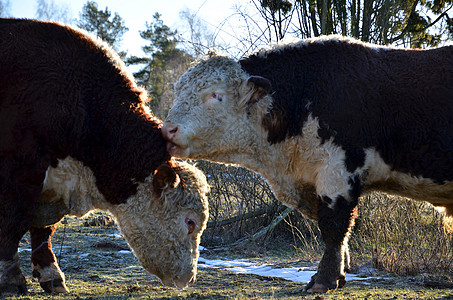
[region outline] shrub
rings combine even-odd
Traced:
[[[443,226],[443,217],[430,204],[409,200],[405,198],[381,193],[371,193],[360,200],[358,209],[359,213],[350,241],[350,245],[352,260],[361,263],[372,261],[376,269],[403,275],[412,275],[425,272],[432,273],[453,272],[453,234],[448,234]],[[267,183],[259,174],[244,168],[231,165],[218,164],[205,161],[198,161],[197,166],[204,171],[211,186],[211,192],[209,196],[210,208],[210,216],[208,227],[202,238],[202,244],[211,248],[222,248],[234,246],[235,242],[249,238],[270,224],[286,207],[278,201]],[[254,247],[258,246],[263,251],[279,248],[295,249],[296,254],[310,260],[318,260],[324,250],[317,223],[306,218],[297,211],[292,211],[280,223],[262,237],[248,244]]]

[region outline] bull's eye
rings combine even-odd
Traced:
[[[188,229],[188,234],[192,234],[195,231],[196,225],[195,221],[191,220],[193,219],[187,218],[185,220],[186,225]]]
[[[223,100],[223,96],[219,94],[215,93],[211,93],[213,94],[211,95],[213,99],[214,98],[218,100],[218,101],[222,101]]]

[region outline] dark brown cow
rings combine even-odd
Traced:
[[[169,150],[177,156],[241,164],[259,172],[268,180],[279,199],[310,217],[318,220],[326,249],[317,271],[307,287],[308,292],[323,292],[345,285],[344,271],[348,268],[347,240],[353,222],[359,196],[368,191],[377,190],[402,195],[443,207],[449,215],[453,215],[453,46],[429,50],[408,50],[365,44],[353,39],[335,36],[301,41],[264,50],[238,61],[226,57],[214,56],[199,63],[182,76],[176,85],[176,98],[162,129],[169,142]]]
[[[208,210],[206,196],[208,189],[204,175],[189,164],[171,162],[160,130],[161,122],[150,113],[144,104],[146,93],[138,88],[118,56],[103,42],[76,29],[52,23],[26,20],[0,19],[0,296],[26,292],[25,279],[20,270],[17,252],[18,242],[28,230],[31,234],[33,274],[45,290],[51,292],[67,292],[63,274],[57,265],[50,241],[56,224],[66,213],[80,216],[96,208],[109,210],[115,217],[122,232],[138,259],[147,270],[161,278],[166,285],[182,287],[195,281],[199,240],[207,220]]]

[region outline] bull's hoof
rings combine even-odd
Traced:
[[[322,280],[318,274],[316,274],[312,276],[310,283],[306,286],[305,290],[309,293],[325,293],[330,290],[334,290],[337,288],[341,288],[345,285],[346,281],[344,275],[340,275],[337,280],[332,281]]]
[[[338,279],[338,288],[343,288],[346,283],[346,280],[344,275],[340,275]]]
[[[24,282],[19,284],[0,284],[0,297],[14,296],[21,295],[25,295],[28,293],[27,288],[25,283],[25,279],[24,278]]]
[[[69,291],[65,283],[62,279],[56,279],[52,280],[43,282],[40,282],[40,285],[45,292],[50,293],[69,293]]]
[[[311,282],[307,285],[306,290],[306,292],[311,293],[326,293],[329,289],[324,285],[319,283]]]
[[[43,290],[48,293],[70,293],[65,283],[65,278],[64,274],[60,269],[56,262],[52,262],[49,266],[43,267],[36,265],[32,263],[33,272],[32,273],[35,278],[38,278],[38,281]]]
[[[14,257],[13,261],[9,261],[5,262],[0,261],[0,267],[4,266],[4,268],[0,268],[0,296],[7,296],[22,295],[27,294],[26,280],[21,271],[18,261],[18,257]]]

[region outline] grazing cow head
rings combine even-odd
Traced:
[[[245,153],[254,151],[247,144],[251,132],[259,132],[261,128],[250,128],[260,124],[269,107],[272,99],[268,95],[271,85],[267,79],[255,76],[250,76],[243,71],[238,63],[232,59],[220,56],[214,56],[189,69],[180,79],[175,86],[176,97],[162,129],[165,138],[169,141],[168,148],[169,152],[179,157],[204,158],[222,160],[222,155],[230,153]]]
[[[136,195],[129,198],[127,203],[116,205],[108,208],[115,216],[125,238],[143,267],[160,278],[164,284],[171,286],[184,287],[194,282],[196,277],[198,254],[198,247],[201,235],[206,226],[208,215],[208,205],[206,194],[209,190],[205,176],[196,168],[186,163],[177,162],[176,171],[168,165],[163,165],[158,168],[154,175],[145,182],[140,184]]]

